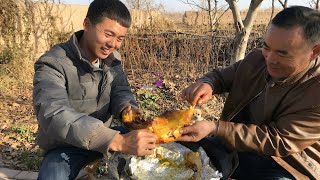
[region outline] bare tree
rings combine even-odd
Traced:
[[[251,0],[249,8],[246,15],[245,19],[243,21],[237,3],[238,0],[225,0],[228,4],[232,12],[234,22],[234,26],[236,31],[235,39],[233,45],[233,52],[231,62],[232,63],[244,58],[248,40],[251,32],[254,20],[256,17],[258,9],[263,0]],[[202,6],[199,5],[199,1],[193,0],[179,0],[182,2],[189,5],[198,7],[200,9],[210,12],[213,10],[211,9],[207,9]],[[214,6],[206,6],[209,7],[217,7],[218,1],[219,0],[206,0],[209,5],[213,2],[214,2]],[[286,5],[288,0],[285,0]],[[214,13],[217,14],[217,12]]]
[[[285,0],[281,1],[283,0],[278,0],[278,1],[282,6],[284,8],[288,7],[288,0]]]
[[[207,10],[209,18],[210,30],[211,32],[213,29],[213,24],[215,20],[216,22],[218,7],[218,0],[214,0],[213,2],[214,2],[213,8],[210,0],[206,0],[207,4],[206,3],[207,7]],[[214,9],[213,11],[211,10]]]
[[[246,19],[242,20],[239,8],[238,7],[236,0],[226,0],[232,12],[234,21],[234,24],[236,32],[234,43],[233,53],[231,61],[231,63],[233,63],[239,60],[244,58],[246,49],[247,47],[248,40],[251,32],[254,20],[256,17],[258,9],[263,0],[251,0],[251,2],[245,18]]]
[[[276,0],[272,0],[272,5],[270,19],[268,25],[270,24],[272,20],[274,15],[275,6],[274,2],[275,3],[274,1]]]
[[[217,24],[219,21],[219,20],[226,11],[226,7],[223,6],[219,7],[218,4],[218,0],[178,0],[181,2],[185,4],[189,5],[198,9],[201,11],[207,12],[208,13],[209,21],[209,31],[213,32],[217,26]],[[221,12],[219,11],[223,12],[222,15],[221,14],[219,18],[218,16],[218,12]]]
[[[314,9],[319,10],[320,4],[320,0],[311,0],[310,5],[310,6],[316,8]]]
[[[154,0],[126,0],[126,2],[127,6],[131,9],[144,10],[158,10],[163,9],[163,5],[161,3],[157,4]]]

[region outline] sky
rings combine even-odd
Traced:
[[[188,5],[185,4],[178,0],[155,0],[155,2],[159,2],[163,4],[166,12],[182,12],[188,10],[192,10],[192,8]],[[89,5],[89,3],[93,0],[62,0],[63,3],[68,4],[72,4]],[[309,6],[309,1],[311,0],[289,0],[288,3],[289,7],[291,5],[302,5],[310,7]],[[250,0],[238,0],[238,7],[239,5],[240,9],[244,9],[248,8]],[[271,0],[264,0],[261,6],[263,8],[267,8],[271,7]],[[275,5],[278,7],[280,7],[279,1],[275,0]],[[124,2],[125,2],[125,0],[121,0]]]

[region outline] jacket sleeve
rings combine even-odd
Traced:
[[[134,99],[129,83],[121,65],[118,65],[115,70],[116,72],[116,76],[115,76],[112,84],[111,93],[111,109],[112,113],[115,117],[116,118],[121,118],[121,113],[126,107],[131,106],[129,105],[139,107]]]
[[[236,73],[237,69],[241,62],[242,61],[239,61],[225,68],[220,69],[216,69],[208,73],[199,79],[198,80],[198,81],[210,84],[213,89],[215,94],[220,94],[225,92],[229,92],[232,86]]]
[[[216,136],[222,139],[229,147],[238,151],[250,151],[269,156],[273,156],[284,157],[301,151],[320,140],[320,106],[318,106],[284,115],[267,125],[262,125],[258,126],[253,124],[248,124],[220,121]]]
[[[117,132],[106,127],[101,120],[91,117],[84,113],[80,113],[74,110],[70,105],[68,98],[67,90],[65,85],[66,81],[64,73],[64,70],[55,57],[43,56],[35,63],[34,88],[33,91],[33,103],[40,129],[47,137],[48,141],[52,141],[61,144],[61,143],[75,146],[81,148],[94,150],[104,153]],[[98,134],[100,138],[100,142],[92,138],[97,136]]]

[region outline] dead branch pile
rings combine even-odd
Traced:
[[[123,56],[125,68],[132,71],[139,69],[143,69],[149,71],[156,71],[169,76],[172,76],[178,73],[183,76],[191,73],[197,75],[203,74],[214,68],[225,67],[229,65],[232,51],[233,33],[228,31],[218,31],[213,34],[213,36],[209,35],[202,35],[174,32],[170,32],[155,34],[139,34],[129,35],[121,48],[121,53]],[[248,44],[247,52],[255,48],[260,48],[263,42],[260,33],[252,33],[251,37]]]

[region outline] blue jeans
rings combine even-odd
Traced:
[[[239,154],[238,152],[239,158],[239,165],[236,170],[232,177],[238,180],[294,180],[295,178],[287,171],[278,164],[270,157],[266,157],[258,155],[258,154],[246,152],[240,152]]]
[[[103,157],[103,154],[99,152],[87,150],[75,147],[67,147],[63,148],[58,148],[50,150],[46,153],[44,158],[42,162],[41,161],[41,166],[39,171],[38,180],[72,180],[76,178],[79,173],[81,169],[91,162]],[[116,126],[111,129],[118,130],[122,134],[129,132],[129,130],[125,127],[120,126]]]
[[[38,180],[70,180],[76,178],[81,169],[89,163],[95,160],[103,157],[103,154],[99,152],[82,149],[75,147],[69,147],[65,148],[58,148],[48,151],[43,160],[39,171]]]

